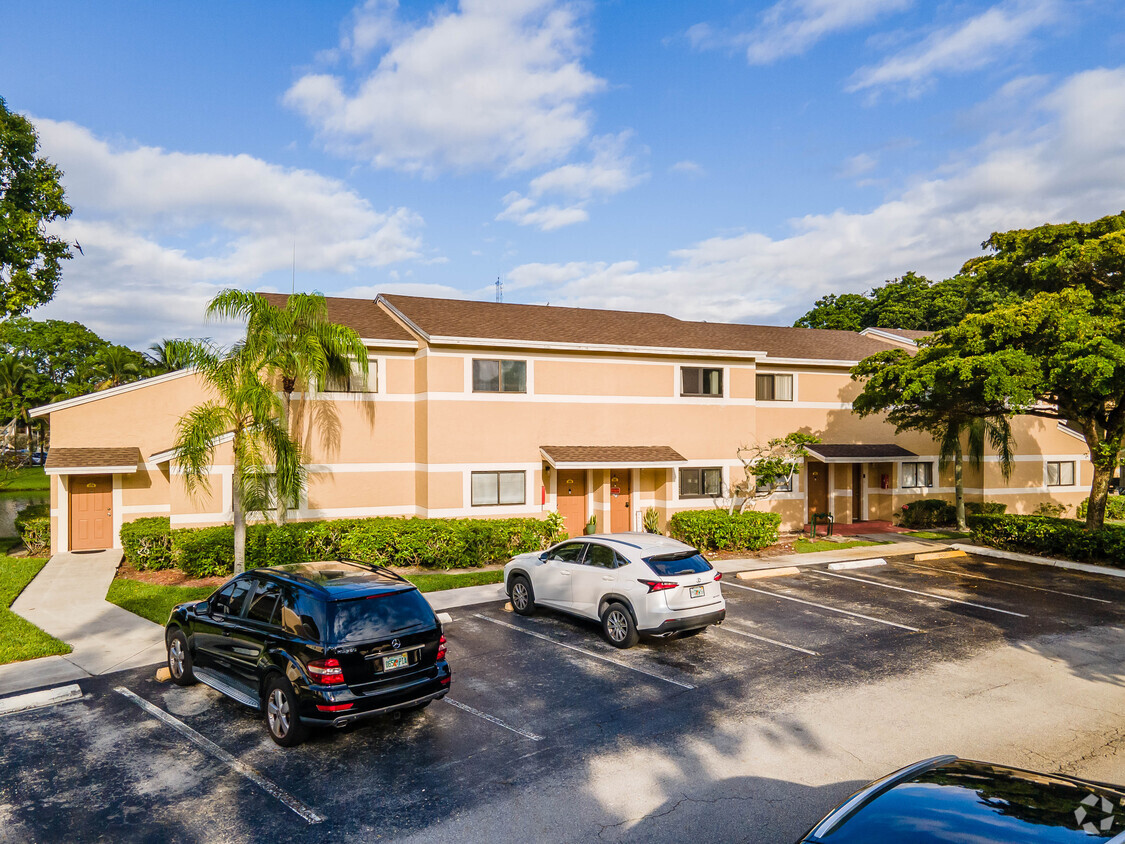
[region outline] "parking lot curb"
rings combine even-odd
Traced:
[[[801,572],[796,566],[786,566],[782,567],[737,572],[736,577],[741,580],[754,580],[779,576],[795,575]]]
[[[1121,578],[1125,578],[1125,569],[1119,569],[1096,565],[1001,550],[984,546],[978,546],[958,543],[951,546],[957,550],[961,550],[975,555],[1028,563],[1043,565]]]
[[[81,699],[83,695],[80,687],[75,683],[70,685],[26,693],[0,699],[0,716],[26,711]]]
[[[968,557],[968,552],[959,549],[941,550],[940,551],[915,554],[914,561],[924,561],[942,559]]]

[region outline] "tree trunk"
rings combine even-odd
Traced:
[[[234,573],[239,574],[245,571],[246,522],[243,510],[239,480],[237,476],[239,467],[236,466],[232,483],[232,500],[234,544]]]
[[[292,391],[293,385],[289,383],[289,379],[285,379],[283,386],[291,388],[284,392],[280,423],[287,435],[291,435],[290,426]],[[285,497],[277,487],[275,474],[276,521],[277,525],[283,525],[287,520],[287,504]]]
[[[1104,525],[1109,487],[1114,468],[1113,462],[1109,466],[1099,463],[1094,463],[1093,477],[1085,524],[1087,530],[1091,531],[1103,529]]]
[[[955,496],[956,520],[958,530],[963,531],[967,530],[967,524],[965,512],[963,469],[964,465],[963,454],[959,437],[955,447],[954,458]]]

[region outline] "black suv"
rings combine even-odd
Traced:
[[[293,746],[303,739],[309,725],[342,727],[356,720],[396,710],[418,710],[447,694],[451,679],[442,627],[429,604],[412,584],[387,569],[340,561],[285,565],[249,571],[230,580],[206,600],[178,605],[172,610],[165,634],[172,681],[184,686],[200,681],[246,706],[265,712],[269,734],[280,746]]]

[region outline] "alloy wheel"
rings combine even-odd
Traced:
[[[628,634],[628,621],[620,610],[613,610],[608,615],[606,621],[607,630],[611,638],[616,642],[620,642],[624,640]]]
[[[184,651],[180,639],[177,638],[172,641],[169,653],[169,666],[172,674],[177,678],[183,677],[184,661]]]
[[[514,607],[521,610],[526,609],[529,602],[529,597],[527,588],[521,580],[513,585],[512,594],[512,600]]]
[[[288,734],[290,727],[290,717],[289,704],[283,691],[279,688],[275,688],[270,695],[267,707],[267,714],[270,730],[276,737],[283,738]]]

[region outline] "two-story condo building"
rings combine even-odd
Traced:
[[[785,527],[800,527],[814,512],[831,512],[839,522],[889,519],[904,503],[924,497],[952,498],[952,472],[939,467],[935,443],[925,434],[898,435],[878,418],[859,419],[850,409],[858,388],[848,369],[873,352],[913,345],[918,333],[880,329],[853,332],[686,321],[660,314],[381,295],[374,300],[328,298],[329,317],[358,331],[369,351],[370,377],[295,397],[294,421],[307,453],[308,483],[290,517],[300,520],[393,515],[431,517],[543,516],[557,509],[574,535],[594,516],[600,531],[637,530],[644,511],[654,507],[664,519],[677,510],[716,507],[743,472],[735,450],[798,430],[821,437],[791,487],[761,505],[781,513]],[[179,478],[174,447],[178,419],[209,396],[197,374],[183,370],[39,408],[32,415],[50,417],[52,551],[114,547],[123,522],[143,516],[168,514],[174,527],[213,525],[231,520],[232,470],[229,445],[220,443],[208,490],[190,498]],[[1082,438],[1053,422],[1027,417],[1016,419],[1017,455],[1012,478],[1004,480],[994,456],[965,474],[968,501],[1004,501],[1011,512],[1028,512],[1049,499],[1074,507],[1086,494],[1092,470]],[[280,306],[284,295],[262,294]]]

